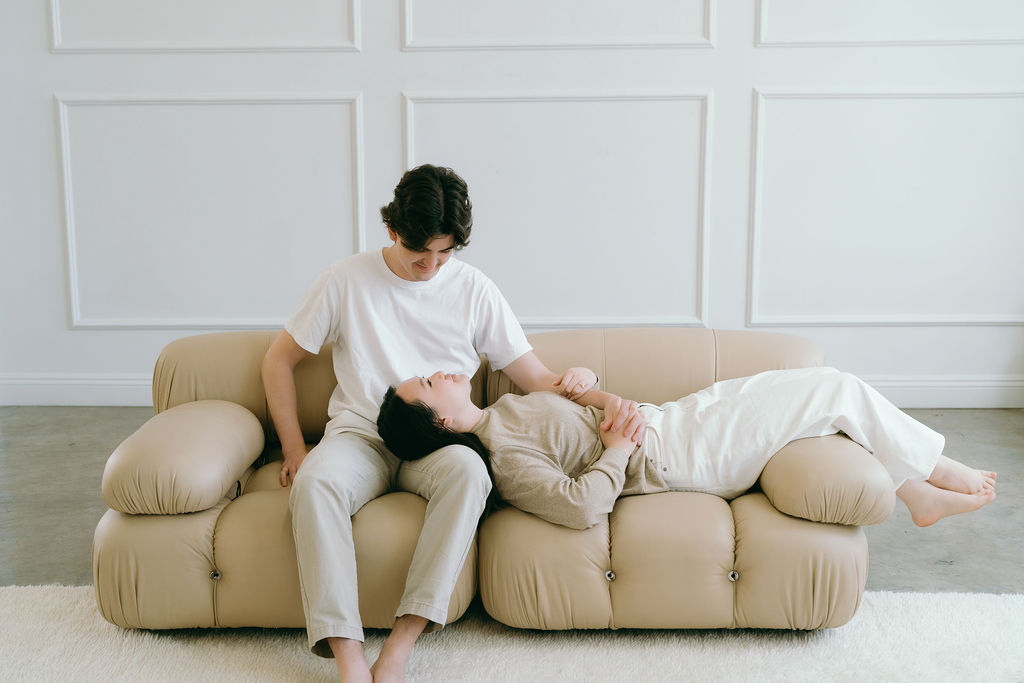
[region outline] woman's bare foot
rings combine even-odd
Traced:
[[[993,501],[996,495],[994,488],[985,485],[979,493],[963,493],[940,488],[927,481],[906,481],[895,493],[905,503],[915,524],[921,527],[929,526],[946,517],[976,510]]]
[[[967,494],[977,494],[983,492],[985,488],[994,488],[997,473],[974,469],[942,455],[927,481],[940,489]]]

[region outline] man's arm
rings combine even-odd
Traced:
[[[572,400],[576,400],[597,383],[596,373],[586,368],[572,368],[561,374],[554,373],[543,364],[533,351],[528,351],[501,370],[520,388],[527,393],[538,391],[551,391],[567,397]]]
[[[593,388],[597,381],[596,373],[586,368],[572,368],[559,375],[548,369],[533,352],[528,351],[502,370],[519,388],[528,393],[535,391],[552,391],[585,406],[593,406],[604,410],[610,418],[605,421],[613,432],[621,430],[638,444],[642,442],[647,423],[640,413],[636,402]]]
[[[262,363],[261,369],[264,386],[272,419],[281,443],[284,459],[280,476],[281,487],[287,487],[294,478],[306,454],[305,443],[298,420],[296,390],[294,375],[295,368],[300,361],[310,354],[296,343],[293,337],[286,331],[282,330],[267,352]]]

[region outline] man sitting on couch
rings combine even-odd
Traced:
[[[386,449],[375,428],[379,401],[387,385],[442,365],[473,376],[483,354],[525,391],[553,390],[574,401],[586,396],[598,379],[588,368],[572,368],[558,376],[536,358],[515,316],[494,283],[475,268],[452,257],[468,243],[473,222],[466,184],[453,170],[426,165],[407,171],[395,189],[393,201],[380,211],[393,245],[337,261],[318,277],[265,356],[262,371],[269,407],[283,450],[281,486],[293,485],[289,500],[309,645],[315,654],[335,657],[342,680],[370,680],[371,672],[363,655],[351,518],[365,503],[396,488],[415,493],[430,501],[394,626],[371,673],[375,679],[401,678],[415,639],[426,629],[436,630],[445,623],[451,593],[473,539],[491,484],[482,461],[467,448],[444,448],[412,464],[403,464]],[[297,415],[294,370],[300,361],[331,343],[337,384],[328,407],[329,421],[321,442],[307,454]],[[644,424],[635,404],[625,404],[616,422],[631,435],[642,434]]]

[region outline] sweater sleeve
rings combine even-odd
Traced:
[[[586,470],[576,477],[570,477],[545,454],[521,448],[506,447],[499,450],[492,455],[492,468],[497,488],[503,499],[522,510],[535,515],[549,522],[575,529],[586,529],[600,522],[602,517],[611,511],[624,486],[625,470],[630,454],[622,448],[609,448]]]

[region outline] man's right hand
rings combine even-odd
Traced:
[[[282,487],[288,487],[294,479],[306,455],[305,448],[299,453],[294,453],[285,455],[282,465],[280,475],[280,483]]]
[[[270,414],[282,445],[283,459],[279,480],[282,487],[288,487],[296,475],[306,454],[305,443],[298,420],[296,390],[294,375],[296,366],[310,354],[297,344],[288,331],[282,330],[268,349],[261,366],[261,374],[265,389]]]

